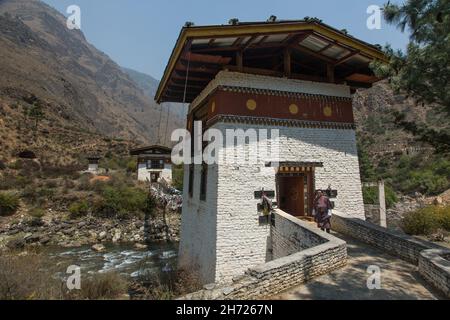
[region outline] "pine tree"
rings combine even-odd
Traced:
[[[388,77],[394,89],[405,91],[415,98],[420,102],[435,103],[444,107],[450,114],[450,0],[408,0],[403,6],[387,3],[384,8],[384,15],[387,22],[398,26],[403,33],[407,28],[411,34],[406,54],[400,51],[394,51],[389,45],[385,50],[390,60],[389,65],[374,65],[376,71],[380,76]]]
[[[397,26],[403,32],[410,31],[410,42],[405,53],[399,50],[395,51],[388,45],[384,51],[391,61],[387,64],[373,63],[372,67],[378,76],[388,78],[391,86],[396,92],[405,92],[415,99],[417,103],[422,104],[426,103],[435,105],[437,109],[443,112],[443,124],[447,123],[450,115],[450,0],[409,0],[401,5],[387,3],[384,7],[384,16],[387,22]],[[450,150],[450,127],[437,130],[427,127],[426,124],[405,121],[403,116],[399,114],[397,124],[415,135],[418,140],[428,142],[440,150],[446,151]]]

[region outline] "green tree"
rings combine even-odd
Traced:
[[[426,103],[435,104],[441,108],[446,118],[450,113],[450,8],[450,0],[409,0],[400,5],[388,2],[384,7],[384,17],[388,23],[399,27],[402,32],[410,31],[410,42],[405,53],[400,50],[396,51],[389,46],[384,49],[389,61],[388,65],[376,62],[371,65],[378,76],[388,78],[391,86],[394,90],[405,92],[416,99],[417,103]],[[405,121],[403,116],[398,115],[397,124],[416,135],[418,140],[425,141],[445,150],[450,150],[450,128],[438,129],[429,128],[425,124]]]
[[[360,167],[361,180],[365,182],[372,182],[376,181],[377,177],[376,173],[371,160],[366,150],[364,145],[360,142],[358,145],[358,153],[359,157]]]

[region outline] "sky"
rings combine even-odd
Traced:
[[[159,80],[163,72],[181,29],[186,21],[192,21],[196,25],[227,24],[230,18],[237,18],[241,21],[264,21],[273,14],[280,19],[301,19],[307,16],[320,18],[326,23],[338,29],[347,29],[350,34],[369,43],[384,45],[388,43],[397,49],[404,49],[408,42],[408,35],[403,33],[382,21],[381,30],[368,30],[366,21],[370,17],[366,9],[371,5],[382,5],[388,0],[224,0],[114,0],[43,0],[48,4],[67,16],[66,10],[71,5],[78,5],[81,10],[81,29],[89,42],[108,55],[118,64],[150,75]]]

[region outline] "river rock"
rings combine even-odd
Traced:
[[[138,243],[137,242],[134,246],[136,249],[140,250],[144,250],[148,249],[148,246],[144,244]]]
[[[98,252],[102,252],[106,250],[105,246],[101,244],[96,244],[94,245],[90,248],[94,251]]]
[[[117,230],[117,228],[114,232],[112,240],[114,243],[118,242],[121,238],[121,234],[120,230]]]
[[[10,240],[6,245],[6,247],[12,250],[14,250],[23,249],[25,246],[25,241],[21,239],[13,239],[15,240]]]
[[[40,241],[41,236],[38,234],[32,234],[32,235],[28,237],[25,239],[26,243],[35,243]]]
[[[45,245],[49,243],[50,242],[50,238],[48,236],[44,236],[40,238],[39,242],[43,245]]]
[[[103,231],[98,234],[98,238],[99,240],[103,240],[106,239],[107,235],[107,232]]]

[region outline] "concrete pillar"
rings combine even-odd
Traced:
[[[378,182],[379,193],[379,197],[380,215],[380,226],[387,228],[386,210],[385,191],[385,187],[383,179]]]

